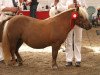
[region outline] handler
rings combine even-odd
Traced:
[[[75,25],[73,29],[70,31],[66,40],[66,50],[65,48],[66,54],[66,66],[71,66],[73,61],[73,58],[75,58],[75,66],[78,67],[80,66],[81,60],[81,48],[82,34],[82,28],[81,28],[76,25]],[[77,4],[77,6],[83,6],[85,8],[86,7],[86,3],[85,0],[76,0],[78,1],[74,0],[55,0],[54,3],[55,6],[57,11],[63,11],[69,8],[75,8],[75,4]]]

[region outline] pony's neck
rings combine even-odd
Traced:
[[[62,12],[54,17],[50,18],[49,17],[49,21],[52,22],[49,24],[53,25],[51,23],[55,22],[54,23],[54,27],[56,24],[56,28],[58,25],[60,29],[61,27],[64,31],[65,29],[66,34],[72,29],[70,24],[71,20],[71,15],[74,10],[75,9],[68,11],[66,11]],[[50,21],[50,20],[51,20],[52,21]]]
[[[67,19],[68,18],[69,19],[71,15],[71,13],[76,9],[72,8],[70,9],[69,9],[66,11],[64,11],[60,13],[55,17],[57,17],[61,18],[62,16],[63,19]]]
[[[63,21],[63,23],[70,22],[71,18],[71,15],[74,10],[75,9],[70,9],[67,11],[62,12],[55,17],[58,21],[59,19],[58,23],[59,22]]]
[[[65,11],[59,14],[55,17],[57,21],[59,24],[60,25],[64,25],[66,29],[67,28],[71,28],[72,30],[71,22],[71,18],[72,12],[75,10],[73,9],[70,10],[70,9],[67,11]]]

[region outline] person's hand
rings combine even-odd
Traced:
[[[71,4],[67,7],[70,8],[75,8],[75,4]],[[80,7],[80,4],[77,4],[78,7]]]

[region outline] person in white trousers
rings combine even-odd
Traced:
[[[75,63],[76,67],[79,67],[81,62],[81,48],[82,34],[82,28],[79,27],[75,25],[73,29],[69,32],[68,36],[65,42],[66,42],[66,50],[65,48],[66,54],[66,63],[67,61],[66,66],[70,66],[74,64],[71,63],[73,62],[73,58],[75,58]],[[69,9],[67,8],[71,8],[75,7],[75,3],[74,5],[73,0],[55,0],[54,3],[55,7],[56,5],[57,11],[63,11]],[[78,7],[79,6],[83,6],[85,8],[86,7],[86,3],[85,0],[77,0]]]
[[[13,13],[17,12],[18,8],[16,7],[14,7],[14,5],[12,1],[13,0],[0,0],[0,23],[3,19],[4,20],[8,17],[13,15]],[[4,58],[3,57],[1,44],[2,44],[0,41],[0,60],[1,62]]]

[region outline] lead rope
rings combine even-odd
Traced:
[[[88,38],[90,43],[89,42],[90,45],[91,50],[92,48],[92,44],[89,37],[88,32],[86,30],[87,38]]]
[[[73,47],[73,52],[74,50],[74,31],[73,29],[73,34],[72,38],[73,44],[72,43]],[[73,2],[75,6],[75,8],[79,7],[77,5],[77,0],[73,0]]]

